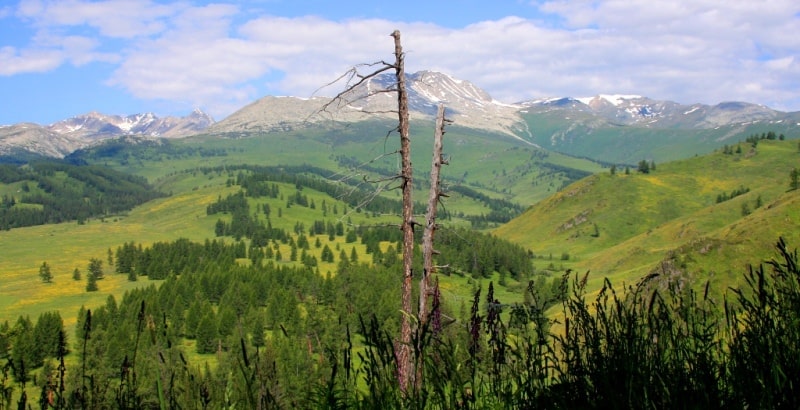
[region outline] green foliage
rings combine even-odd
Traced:
[[[215,352],[217,347],[217,342],[219,339],[219,335],[217,324],[213,312],[209,311],[201,318],[195,331],[196,341],[196,351],[200,354],[206,354]]]
[[[53,278],[53,277],[50,266],[45,262],[47,261],[43,262],[39,269],[39,277],[42,282],[47,283],[51,283]]]
[[[649,163],[645,160],[642,160],[638,163],[637,172],[645,174],[647,174],[651,171],[651,167]]]
[[[751,267],[745,276],[746,286],[734,290],[735,300],[725,305],[727,326],[730,336],[730,356],[727,377],[731,386],[732,402],[755,408],[794,408],[800,406],[800,386],[797,379],[800,374],[800,298],[800,269],[797,251],[790,251],[782,237],[776,245],[781,258],[769,260],[766,271],[763,264],[757,268]]]
[[[103,261],[99,259],[95,258],[91,258],[88,267],[87,271],[89,276],[93,276],[97,280],[104,278],[104,273],[102,265],[103,265]]]
[[[133,176],[101,166],[78,166],[62,162],[48,161],[31,163],[25,168],[7,165],[0,165],[0,183],[6,184],[25,180],[26,188],[29,183],[35,185],[36,189],[28,189],[19,199],[4,199],[0,208],[0,229],[5,230],[20,227],[62,222],[72,220],[84,221],[91,217],[111,215],[129,210],[138,205],[163,195],[150,187],[144,178]],[[35,204],[36,206],[21,207],[20,204]]]
[[[90,271],[90,272],[87,273],[86,278],[87,276],[87,281],[85,290],[88,292],[95,292],[99,290],[99,287],[97,281],[98,280],[94,273]]]
[[[726,193],[719,194],[716,199],[716,203],[720,203],[732,199],[736,197],[750,192],[750,188],[741,186],[737,189],[733,190],[730,194]]]

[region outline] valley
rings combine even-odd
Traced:
[[[397,139],[388,119],[344,116],[308,123],[308,101],[293,100],[285,121],[258,122],[257,112],[283,99],[268,98],[190,137],[167,138],[130,134],[100,139],[56,159],[34,151],[4,157],[0,190],[4,212],[32,212],[72,195],[71,206],[88,209],[58,223],[11,225],[1,232],[0,337],[14,379],[20,384],[29,373],[18,365],[27,361],[40,381],[52,374],[55,359],[66,358],[68,386],[81,386],[96,400],[138,407],[163,402],[224,402],[228,393],[244,400],[271,398],[285,405],[305,403],[325,388],[337,400],[377,400],[384,394],[405,397],[388,383],[355,398],[335,396],[393,379],[392,335],[398,332],[400,249]],[[449,384],[437,393],[440,404],[469,397],[463,392],[444,398],[466,384],[491,390],[484,398],[525,394],[526,380],[539,378],[545,394],[552,394],[563,375],[533,362],[535,357],[563,360],[554,350],[577,347],[582,343],[572,331],[589,331],[589,321],[570,328],[565,319],[588,320],[584,313],[603,314],[608,303],[633,310],[632,320],[653,320],[653,311],[669,333],[675,312],[696,311],[702,326],[715,331],[702,341],[722,344],[720,311],[733,289],[746,285],[748,268],[776,257],[776,243],[781,237],[792,250],[800,241],[800,197],[797,189],[797,124],[773,112],[768,119],[699,129],[651,127],[608,121],[612,106],[604,106],[606,120],[582,107],[584,121],[556,124],[563,112],[529,104],[524,112],[498,127],[471,127],[457,121],[446,129],[444,184],[437,237],[437,325],[422,330],[420,342],[456,369],[474,368],[470,382],[465,370],[431,377]],[[433,123],[420,110],[412,127],[415,198],[425,198]],[[53,337],[39,349],[30,341],[57,313],[67,336],[66,356]],[[644,307],[633,290],[645,285],[664,292],[664,305]],[[87,387],[75,371],[89,363],[91,378],[121,380]],[[120,362],[138,370],[146,385],[117,374]],[[107,196],[127,198],[135,193],[140,200],[112,209]],[[491,100],[468,85],[463,101]],[[104,272],[90,291],[93,262]],[[500,348],[514,350],[518,361],[497,357]],[[416,93],[421,108],[436,91]],[[453,90],[453,78],[430,76]],[[359,375],[342,378],[338,365]],[[635,340],[653,340],[649,334],[628,335]],[[744,105],[748,116],[765,112]],[[41,279],[45,264],[53,277]],[[653,109],[633,111],[655,117]],[[614,324],[628,319],[610,314]],[[491,387],[474,375],[493,379]],[[424,368],[429,377],[441,368]],[[414,270],[422,271],[418,254]]]

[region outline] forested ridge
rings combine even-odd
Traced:
[[[6,230],[20,227],[72,221],[76,220],[82,222],[89,218],[108,216],[127,211],[138,205],[164,195],[151,187],[145,178],[129,175],[103,166],[89,165],[78,166],[62,162],[50,161],[46,162],[33,162],[24,166],[4,165],[0,163],[0,183],[18,186],[17,192],[4,194],[0,203],[0,229]]]

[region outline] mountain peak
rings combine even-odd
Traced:
[[[397,105],[395,76],[391,73],[383,73],[373,77],[343,95],[341,101],[328,107],[324,113],[319,112],[330,101],[328,97],[318,97],[307,99],[292,97],[265,97],[232,114],[212,127],[209,132],[216,133],[245,132],[257,130],[267,132],[304,128],[316,123],[327,121],[355,122],[371,118],[396,118]],[[435,116],[440,103],[445,105],[447,117],[456,125],[503,133],[516,138],[527,133],[525,124],[518,112],[519,106],[498,103],[486,92],[468,81],[457,79],[447,74],[434,71],[420,71],[406,76],[409,109],[412,117],[431,119]]]
[[[618,106],[627,102],[630,100],[638,100],[646,98],[639,95],[613,94],[599,94],[592,97],[582,97],[575,99],[585,104],[590,106],[604,103],[605,102],[609,103],[615,106]]]

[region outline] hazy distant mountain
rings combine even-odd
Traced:
[[[701,104],[684,105],[670,101],[661,101],[635,95],[598,95],[593,97],[577,98],[555,98],[535,100],[518,103],[523,107],[523,112],[538,113],[552,111],[591,113],[598,118],[617,125],[632,125],[657,128],[710,128],[737,123],[778,120],[785,118],[787,114],[759,105],[740,102],[725,102],[712,106]]]
[[[274,132],[342,122],[354,122],[377,118],[396,119],[397,95],[389,91],[396,85],[393,74],[383,74],[372,79],[346,95],[342,100],[333,102],[327,97],[304,98],[290,97],[265,97],[252,103],[210,127],[208,133]],[[445,103],[448,118],[456,125],[505,133],[516,138],[527,135],[526,124],[518,113],[520,106],[504,104],[492,99],[489,94],[467,81],[455,79],[445,74],[427,71],[407,75],[407,86],[411,118],[433,118],[439,103]]]
[[[744,102],[726,102],[711,106],[702,104],[685,105],[676,102],[655,100],[637,95],[602,95],[580,98],[564,97],[533,100],[510,104],[498,102],[485,91],[468,81],[456,79],[444,73],[422,71],[407,75],[407,88],[412,119],[432,119],[439,103],[445,104],[448,118],[457,126],[499,133],[546,148],[577,156],[584,156],[611,162],[630,162],[659,153],[661,159],[672,159],[709,151],[723,144],[743,139],[742,134],[762,131],[767,128],[786,133],[800,132],[800,112],[787,113]],[[49,126],[28,124],[0,127],[0,155],[24,151],[50,156],[61,157],[97,141],[124,135],[173,138],[199,134],[246,136],[251,133],[270,133],[314,127],[325,127],[374,119],[396,120],[395,77],[386,72],[371,79],[333,103],[329,97],[306,98],[266,96],[249,104],[217,123],[208,115],[198,110],[183,118],[170,117],[159,118],[150,113],[123,116],[107,115],[94,112],[57,122]]]
[[[726,144],[737,144],[751,134],[760,134],[771,130],[792,139],[800,136],[800,112],[785,113],[760,105],[738,102],[726,102],[711,106],[702,104],[685,105],[670,101],[661,101],[634,95],[599,95],[594,97],[580,98],[550,98],[522,102],[520,113],[527,122],[533,136],[531,140],[541,147],[575,156],[586,157],[609,162],[634,164],[643,159],[662,161],[671,160],[707,153]]]
[[[10,155],[21,151],[33,153],[51,157],[62,157],[68,153],[73,151],[81,145],[73,138],[63,135],[57,133],[39,125],[31,123],[20,123],[9,126],[0,126],[0,155]]]
[[[151,113],[137,114],[125,116],[109,115],[93,112],[57,122],[47,127],[50,130],[62,135],[67,135],[90,140],[102,139],[124,135],[139,135],[169,138],[182,137],[195,134],[213,124],[214,120],[207,114],[199,110],[194,110],[191,114],[185,117],[168,117],[160,118]]]
[[[22,150],[52,157],[62,157],[78,149],[99,141],[126,135],[135,135],[147,137],[176,138],[197,134],[213,124],[215,120],[201,110],[196,110],[186,117],[168,117],[160,118],[151,113],[138,114],[125,116],[109,115],[93,112],[59,121],[48,126],[26,123],[0,127],[0,155],[5,155]]]

